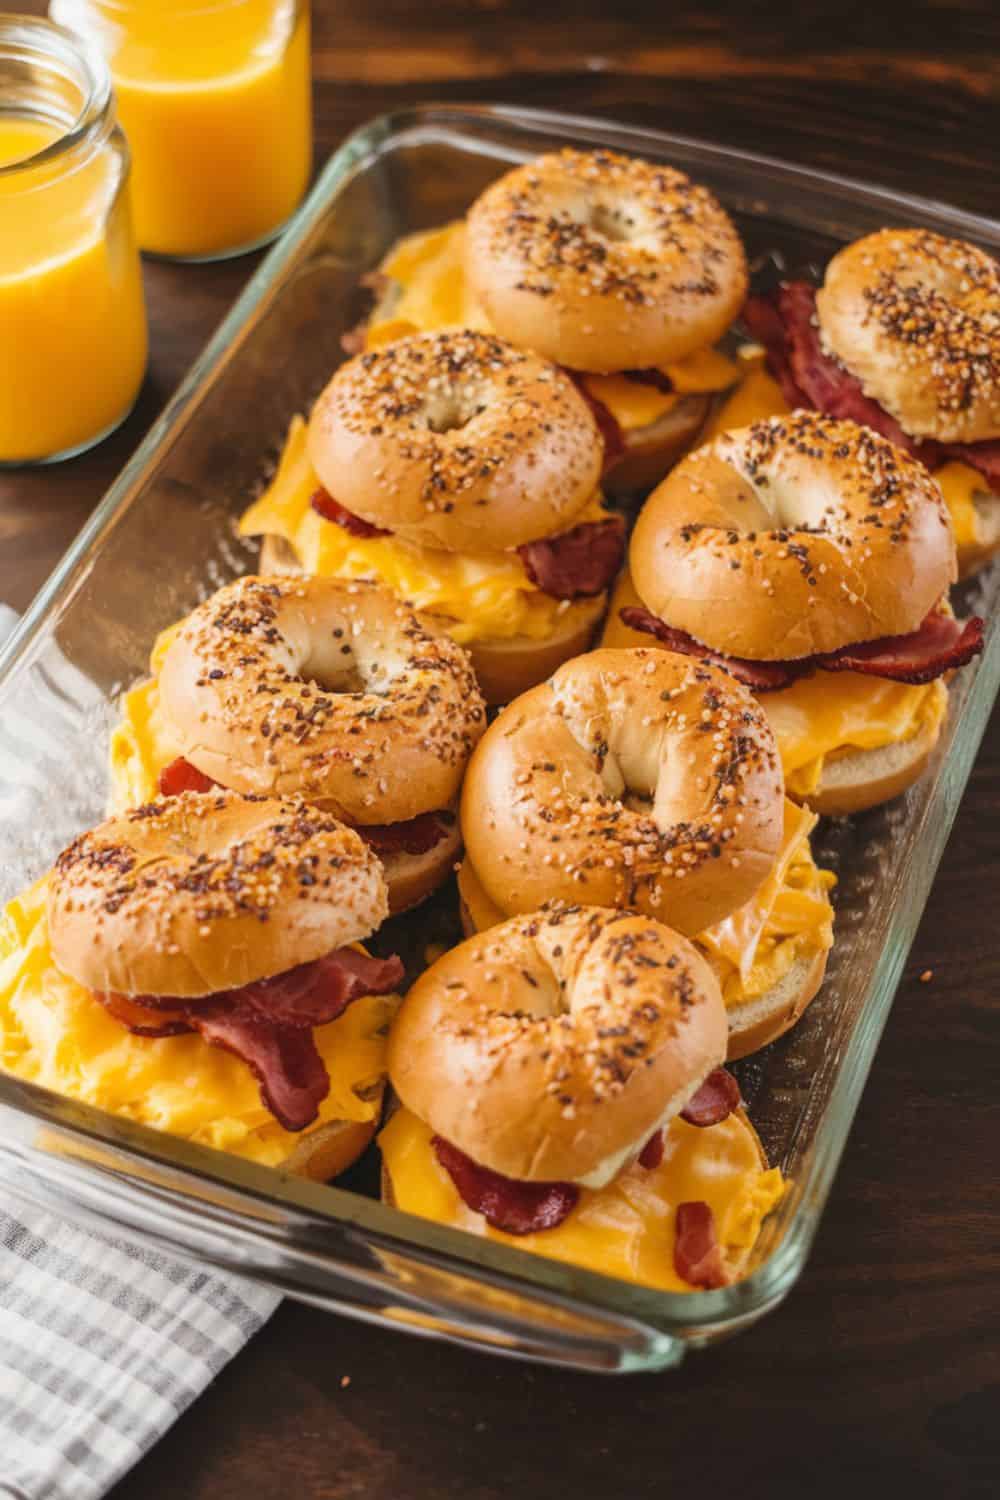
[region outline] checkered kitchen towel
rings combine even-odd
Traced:
[[[7,1203],[0,1206],[0,1500],[91,1500],[103,1494],[148,1450],[271,1314],[280,1299],[267,1289],[183,1264],[129,1242],[89,1232],[36,1208]],[[0,604],[0,640],[17,618]]]

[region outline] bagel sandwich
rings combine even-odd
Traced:
[[[872,430],[804,410],[722,434],[687,457],[646,501],[629,544],[629,577],[619,583],[606,641],[620,647],[642,635],[727,668],[758,695],[776,736],[789,795],[823,814],[845,814],[873,806],[900,794],[921,774],[936,744],[947,709],[946,676],[982,651],[984,623],[977,617],[960,624],[951,613],[947,594],[956,572],[954,541],[939,490],[924,466]],[[639,604],[623,603],[633,589]]]
[[[52,871],[8,905],[0,919],[0,1067],[13,1076],[182,1138],[318,1180],[334,1177],[352,1163],[371,1140],[381,1115],[389,1027],[403,970],[398,958],[375,959],[361,945],[387,915],[387,895],[380,865],[359,836],[329,815],[295,801],[252,798],[219,792],[160,800],[117,816],[80,836],[60,855]]]
[[[318,577],[258,578],[246,575],[216,592],[183,621],[162,634],[151,655],[151,676],[123,695],[122,718],[111,737],[112,805],[120,810],[184,790],[205,791],[220,785],[244,793],[303,797],[357,829],[382,862],[388,884],[390,911],[394,915],[421,902],[449,876],[460,849],[456,801],[467,759],[485,726],[485,709],[466,653],[437,625],[416,613],[378,583]]]
[[[928,467],[943,492],[955,536],[959,574],[963,578],[988,562],[1000,547],[1000,268],[993,258],[968,243],[924,230],[884,229],[845,247],[830,261],[820,288],[802,280],[782,283],[767,295],[750,297],[743,312],[743,324],[765,349],[770,378],[766,391],[760,374],[750,376],[757,396],[770,401],[770,412],[781,414],[793,408],[811,408],[832,416],[849,418],[875,429]]]
[[[836,880],[832,873],[816,865],[809,840],[818,818],[805,807],[785,800],[782,844],[771,872],[748,902],[690,939],[714,969],[725,1002],[729,1030],[727,1060],[737,1060],[769,1044],[795,1025],[820,990],[833,940],[834,913],[828,895]],[[503,922],[508,915],[491,899],[467,855],[459,867],[457,880],[462,924],[467,937]]]
[[[377,579],[414,607],[438,621],[468,650],[486,701],[504,703],[589,645],[607,606],[607,590],[624,552],[623,522],[602,508],[599,486],[604,445],[590,407],[570,378],[556,367],[491,335],[465,331],[414,335],[352,359],[338,370],[313,409],[309,422],[295,418],[274,480],[240,521],[241,534],[262,537],[261,571]]]
[[[765,1216],[785,1190],[780,1171],[769,1169],[734,1080],[720,1065],[727,1049],[725,1011],[714,972],[691,944],[659,923],[632,913],[557,904],[478,934],[447,954],[421,976],[404,1001],[390,1034],[389,1073],[399,1105],[380,1134],[384,1200],[407,1212],[557,1260],[663,1290],[687,1291],[725,1286],[744,1273]]]
[[[465,327],[498,333],[521,347],[532,348],[572,371],[598,412],[607,445],[605,487],[613,495],[648,490],[694,442],[717,395],[738,380],[738,366],[715,346],[738,314],[747,285],[745,254],[736,231],[713,195],[674,169],[605,151],[564,151],[546,155],[501,177],[474,202],[466,219],[408,237],[393,247],[370,282],[376,298],[371,316],[350,339],[350,347],[374,348],[413,331]]]

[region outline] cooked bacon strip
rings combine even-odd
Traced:
[[[262,1101],[284,1128],[292,1133],[303,1130],[317,1118],[320,1104],[329,1092],[330,1080],[325,1064],[317,1049],[312,1030],[303,1026],[284,1026],[263,1018],[252,1010],[233,1006],[224,1001],[192,1009],[190,1014],[194,1025],[205,1041],[228,1050],[245,1062],[260,1085]]]
[[[976,616],[963,623],[937,610],[931,611],[917,630],[905,636],[891,637],[844,647],[835,652],[788,661],[752,661],[712,651],[686,633],[668,626],[645,608],[629,607],[620,610],[622,621],[632,629],[651,634],[671,650],[711,662],[723,668],[757,693],[777,690],[816,671],[853,671],[911,684],[925,684],[965,664],[983,650],[984,621]]]
[[[182,756],[175,759],[162,769],[158,778],[158,789],[161,796],[168,797],[178,795],[186,791],[208,792],[219,784],[200,771]]]
[[[608,407],[591,392],[583,375],[567,368],[565,372],[573,381],[590,408],[604,443],[604,459],[602,471],[602,478],[624,456],[626,449],[625,438],[620,425]]]
[[[323,489],[318,489],[312,496],[310,502],[312,509],[324,519],[336,524],[353,536],[363,539],[373,538],[391,535],[389,531],[373,525],[344,507]]]
[[[377,854],[382,856],[400,852],[416,855],[428,852],[446,836],[446,829],[436,813],[431,812],[419,815],[409,820],[383,825],[371,825],[359,826],[356,830]]]
[[[449,1142],[435,1134],[432,1142],[437,1158],[449,1175],[462,1200],[470,1209],[483,1215],[492,1227],[512,1235],[523,1235],[557,1227],[575,1207],[580,1191],[574,1184],[555,1182],[525,1182],[507,1178],[477,1164]]]
[[[223,1047],[243,1059],[260,1084],[263,1101],[286,1130],[299,1132],[314,1121],[331,1085],[326,1066],[316,1047],[312,1028],[335,1020],[355,1000],[365,995],[392,993],[403,979],[403,965],[397,956],[381,959],[344,947],[320,959],[250,985],[193,1000],[156,996],[97,995],[111,1014],[135,1034],[155,1038],[196,1030],[209,1044]]]
[[[670,650],[704,660],[721,667],[756,692],[776,691],[787,686],[803,673],[796,663],[768,662],[729,657],[711,650],[686,632],[670,627],[644,607],[628,607],[620,609],[620,618],[631,629],[652,635]]]
[[[661,1128],[655,1132],[646,1143],[638,1158],[638,1164],[647,1170],[653,1170],[662,1164],[664,1153],[664,1133]]]
[[[154,1008],[140,1003],[131,997],[111,992],[96,992],[96,997],[114,1019],[118,1021],[134,1034],[150,1038],[160,1038],[187,1033],[193,1029],[181,1011],[170,1011],[163,1007]]]
[[[236,1009],[251,1009],[258,1017],[282,1026],[312,1027],[329,1023],[341,1015],[353,1001],[364,995],[392,993],[404,977],[403,965],[396,955],[384,960],[349,948],[342,948],[324,958],[297,967],[271,978],[228,992],[228,999]],[[191,1002],[187,1012],[190,1017],[199,1002]]]
[[[699,1128],[709,1127],[721,1123],[742,1103],[739,1085],[735,1077],[724,1068],[720,1067],[711,1072],[681,1112],[680,1117],[688,1123]]]
[[[678,1204],[675,1217],[674,1268],[679,1276],[693,1286],[705,1289],[716,1289],[727,1285],[730,1281],[717,1237],[713,1211],[709,1205],[701,1200]]]
[[[620,570],[624,556],[624,520],[620,517],[609,517],[606,521],[584,522],[564,533],[522,545],[517,550],[529,578],[542,591],[558,599],[593,597],[606,589]]]
[[[850,419],[875,430],[933,470],[952,458],[977,469],[988,483],[1000,488],[1000,439],[967,444],[912,438],[880,404],[865,394],[859,381],[823,350],[816,321],[816,290],[809,283],[799,281],[787,283],[768,296],[748,298],[741,316],[750,334],[765,346],[768,366],[791,407],[813,407],[832,417]]]
[[[830,655],[815,658],[816,665],[826,671],[851,671],[911,684],[923,684],[934,680],[945,672],[963,666],[984,649],[984,621],[978,616],[962,622],[934,610],[925,619],[917,631],[904,636],[890,637],[844,648]]]

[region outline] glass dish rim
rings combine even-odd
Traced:
[[[695,138],[571,113],[497,105],[431,104],[381,114],[351,134],[334,152],[281,239],[258,268],[140,444],[41,589],[0,652],[0,684],[31,647],[51,609],[117,513],[127,506],[133,486],[200,392],[204,378],[237,342],[246,323],[282,282],[282,274],[352,172],[385,149],[428,128],[436,134],[489,125],[640,150],[644,143],[664,153],[676,148],[711,165],[748,168],[779,185],[817,189],[863,204],[946,220],[956,233],[1000,247],[1000,222],[926,198]],[[805,1264],[890,1008],[918,918],[897,903],[892,915],[889,939],[872,975],[864,1007],[849,1039],[823,1114],[830,1114],[830,1129],[818,1134],[804,1176],[794,1183],[798,1198],[781,1241],[746,1279],[722,1290],[685,1293],[660,1292],[596,1273],[572,1270],[580,1289],[566,1295],[575,1304],[583,1291],[594,1292],[593,1304],[633,1318],[655,1317],[655,1326],[705,1329],[762,1312],[786,1294]],[[441,1248],[472,1274],[491,1271],[495,1279],[553,1296],[552,1275],[566,1267],[423,1221],[352,1194],[354,1222],[374,1211],[369,1228],[378,1236],[432,1256]],[[95,1123],[70,1126],[81,1134],[145,1154],[180,1171],[192,1170],[222,1183],[305,1211],[307,1194],[267,1192],[268,1171],[134,1126],[107,1134],[97,1122],[123,1123],[99,1110],[76,1106]],[[987,649],[948,761],[948,781],[964,788],[1000,679],[1000,647],[991,621]],[[953,795],[927,852],[928,889],[951,827],[959,799]],[[47,1093],[0,1076],[0,1103],[24,1111],[16,1093]],[[65,1109],[43,1105],[30,1113],[57,1124]],[[400,1223],[398,1238],[377,1221],[389,1213]],[[193,1153],[192,1166],[185,1168],[181,1160]],[[321,1190],[344,1193],[334,1185]]]

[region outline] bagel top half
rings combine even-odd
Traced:
[[[1000,263],[968,243],[921,229],[884,229],[844,248],[831,260],[815,302],[823,347],[861,382],[865,394],[879,403],[911,437],[947,443],[972,443],[1000,438]]]
[[[466,271],[471,291],[499,334],[573,369],[597,373],[652,367],[677,360],[713,343],[733,322],[746,296],[747,271],[744,251],[735,227],[713,194],[676,169],[607,150],[588,152],[566,149],[542,156],[504,175],[484,192],[469,210]]]
[[[957,576],[955,545],[941,492],[924,466],[866,427],[802,410],[724,433],[686,457],[651,495],[638,519],[630,544],[629,563],[635,587],[644,605],[665,622],[726,656],[786,661],[834,651],[846,645],[906,634],[918,628]]]
[[[469,552],[502,551],[566,530],[594,497],[603,466],[604,443],[588,404],[567,374],[538,355],[520,350],[493,335],[466,330],[415,334],[353,358],[340,368],[316,402],[309,425],[308,449],[312,466],[326,490],[349,511],[417,546]]]

